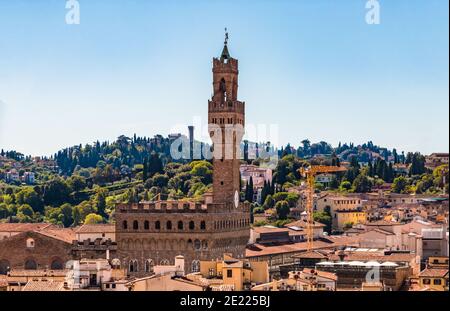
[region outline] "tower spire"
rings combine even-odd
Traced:
[[[225,28],[225,35],[224,46],[223,50],[221,54],[221,61],[227,60],[231,58],[229,51],[227,46],[229,37],[227,28]]]

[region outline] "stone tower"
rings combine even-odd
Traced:
[[[216,203],[233,203],[237,209],[239,206],[240,178],[239,170],[241,155],[240,144],[244,133],[245,119],[245,103],[238,101],[237,97],[238,91],[238,60],[231,57],[227,47],[228,35],[227,33],[223,50],[220,58],[213,58],[213,95],[208,104],[208,114],[209,130],[213,144],[213,164],[214,168],[213,177],[213,201]]]

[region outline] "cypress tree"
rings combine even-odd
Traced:
[[[253,179],[254,178],[250,177],[249,188],[249,202],[253,203],[254,193],[254,188]]]
[[[148,178],[148,160],[145,158],[143,162],[143,182],[145,182]]]

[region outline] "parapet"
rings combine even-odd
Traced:
[[[178,213],[201,212],[206,212],[208,207],[204,204],[198,202],[180,201],[173,201],[165,201],[145,202],[126,204],[119,204],[116,210],[121,213],[134,213],[132,212],[141,213],[152,213],[156,212],[167,213]]]

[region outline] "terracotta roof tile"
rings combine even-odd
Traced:
[[[38,231],[51,227],[56,227],[55,225],[48,223],[0,223],[0,232],[12,232],[16,233],[19,232],[34,231]]]
[[[307,250],[307,242],[300,242],[296,243],[277,244],[269,245],[263,245],[258,243],[247,246],[246,253],[246,257],[253,257],[286,253],[295,253],[305,251]],[[326,239],[323,239],[314,241],[313,248],[316,249],[320,249],[335,248],[343,246],[356,245],[356,241],[355,237],[337,236],[331,236]]]
[[[58,281],[52,281],[50,280],[46,281],[42,280],[40,281],[30,281],[23,287],[23,291],[62,291],[64,288],[64,282]]]
[[[448,269],[429,268],[427,268],[420,273],[420,277],[439,277],[444,278],[442,277],[448,276]]]
[[[307,224],[308,223],[304,220],[298,220],[293,222],[292,222],[285,225],[285,227],[295,227],[306,228]],[[325,225],[321,223],[317,222],[314,222],[313,228],[318,228],[325,227]]]
[[[344,254],[344,261],[368,261],[391,262],[409,262],[413,260],[416,256],[415,254],[407,253],[396,253],[388,255],[384,255],[379,253],[356,252],[354,253],[348,253]],[[333,254],[327,258],[331,261],[341,261],[339,255]]]
[[[292,256],[294,258],[311,259],[325,259],[329,256],[318,251],[309,251],[302,253]]]
[[[75,231],[71,228],[54,228],[50,229],[46,229],[38,232],[39,233],[49,237],[69,243],[72,243],[76,238]]]
[[[329,272],[322,271],[318,270],[316,270],[317,275],[321,277],[322,277],[336,281],[337,281],[338,278],[336,274]]]
[[[401,223],[392,222],[384,220],[378,220],[380,221],[370,222],[366,222],[365,225],[368,226],[386,226],[401,225]]]
[[[32,277],[47,277],[64,276],[67,274],[68,270],[54,270],[42,269],[34,270],[16,269],[12,269],[8,272],[8,276],[15,277],[21,277],[25,276]]]
[[[113,224],[96,224],[92,225],[83,225],[75,229],[75,232],[78,233],[115,233],[115,225]]]

